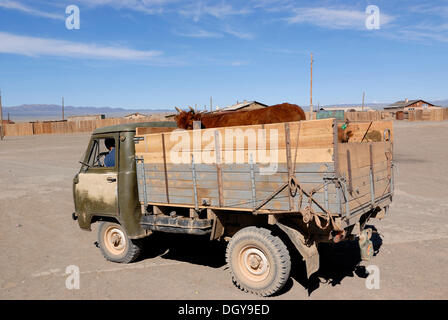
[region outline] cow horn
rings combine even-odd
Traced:
[[[190,105],[189,108],[192,112],[193,114],[194,112],[194,110]]]
[[[174,108],[180,113],[183,111],[177,107]]]

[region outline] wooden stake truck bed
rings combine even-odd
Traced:
[[[343,229],[358,222],[360,215],[377,208],[385,208],[391,201],[393,190],[392,159],[392,121],[382,121],[351,123],[344,129],[335,119],[316,120],[284,123],[147,134],[137,128],[135,140],[135,150],[139,197],[144,215],[148,206],[190,208],[196,211],[208,209],[220,211],[237,211],[260,215],[298,214],[303,216],[315,214],[328,220],[330,215],[338,218],[339,228]],[[349,143],[338,142],[338,131],[344,133],[349,132]]]

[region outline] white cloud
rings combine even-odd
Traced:
[[[174,3],[181,1],[179,0],[72,0],[90,7],[105,6],[109,6],[118,10],[122,9],[126,9],[141,12],[147,14],[157,14],[161,13],[165,10],[165,6]]]
[[[229,27],[228,27],[225,29],[226,33],[227,33],[241,39],[251,40],[254,39],[254,35],[250,33],[238,31],[239,30],[235,30]]]
[[[247,61],[233,61],[232,63],[231,61],[231,66],[235,66],[235,67],[248,65],[250,63]]]
[[[174,34],[180,36],[195,38],[221,38],[225,35],[223,34],[225,33],[238,38],[243,39],[249,40],[254,39],[254,35],[250,33],[242,32],[233,29],[229,27],[227,27],[223,30],[222,34],[221,32],[217,32],[209,31],[202,29],[197,29],[190,31],[179,31],[177,30],[173,31]]]
[[[187,37],[196,38],[221,38],[223,35],[219,33],[207,31],[202,29],[200,29],[198,30],[189,31],[185,32],[175,31],[173,32],[175,35]]]
[[[53,56],[77,58],[103,59],[126,60],[148,60],[160,56],[163,52],[155,51],[144,51],[136,50],[124,47],[105,46],[94,44],[80,43],[62,40],[42,38],[17,35],[9,33],[0,32],[0,53],[16,54],[30,56]]]
[[[0,7],[3,8],[13,10],[17,10],[31,15],[43,17],[52,19],[63,20],[65,19],[64,12],[61,12],[61,14],[50,13],[32,8],[21,3],[16,1],[6,0],[0,0]]]
[[[443,33],[439,33],[428,31],[420,31],[408,29],[402,29],[404,30],[400,30],[393,36],[389,37],[394,38],[402,40],[414,41],[427,42],[427,41],[434,42],[432,41],[448,43],[448,35],[447,35]]]
[[[411,12],[416,13],[424,16],[421,18],[425,18],[425,15],[433,15],[440,16],[446,18],[448,17],[448,6],[436,6],[428,4],[420,4],[422,5],[418,5],[410,7],[409,10]]]
[[[251,12],[248,8],[235,8],[231,5],[227,4],[223,2],[217,5],[206,5],[201,1],[197,1],[199,2],[194,2],[184,7],[177,12],[186,17],[191,18],[196,22],[200,20],[203,15],[209,15],[219,19],[223,19],[229,16],[245,15]]]
[[[302,54],[309,55],[309,51],[303,50],[293,50],[285,48],[267,48],[263,51],[279,54]]]
[[[311,24],[326,28],[335,29],[365,29],[366,13],[363,11],[348,9],[340,9],[321,7],[317,7],[313,8],[295,8],[293,17],[285,18],[287,22],[291,24],[304,23]],[[394,19],[390,16],[381,12],[380,13],[380,18],[381,26],[388,23]]]

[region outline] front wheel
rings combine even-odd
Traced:
[[[132,240],[127,236],[126,232],[122,226],[116,223],[108,222],[101,222],[98,231],[98,240],[100,249],[105,258],[110,261],[120,263],[129,263],[137,259],[141,252],[142,251],[141,240]]]
[[[253,293],[262,296],[269,296],[274,294],[280,290],[285,284],[289,278],[291,267],[290,255],[286,246],[277,236],[273,236],[270,231],[264,228],[252,227],[247,227],[237,232],[231,239],[227,247],[226,258],[228,266],[234,282],[238,287],[244,291]]]

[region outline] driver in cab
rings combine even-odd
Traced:
[[[115,139],[113,138],[106,138],[105,141],[105,145],[109,152],[105,157],[104,159],[104,163],[105,167],[114,167],[115,165]]]

